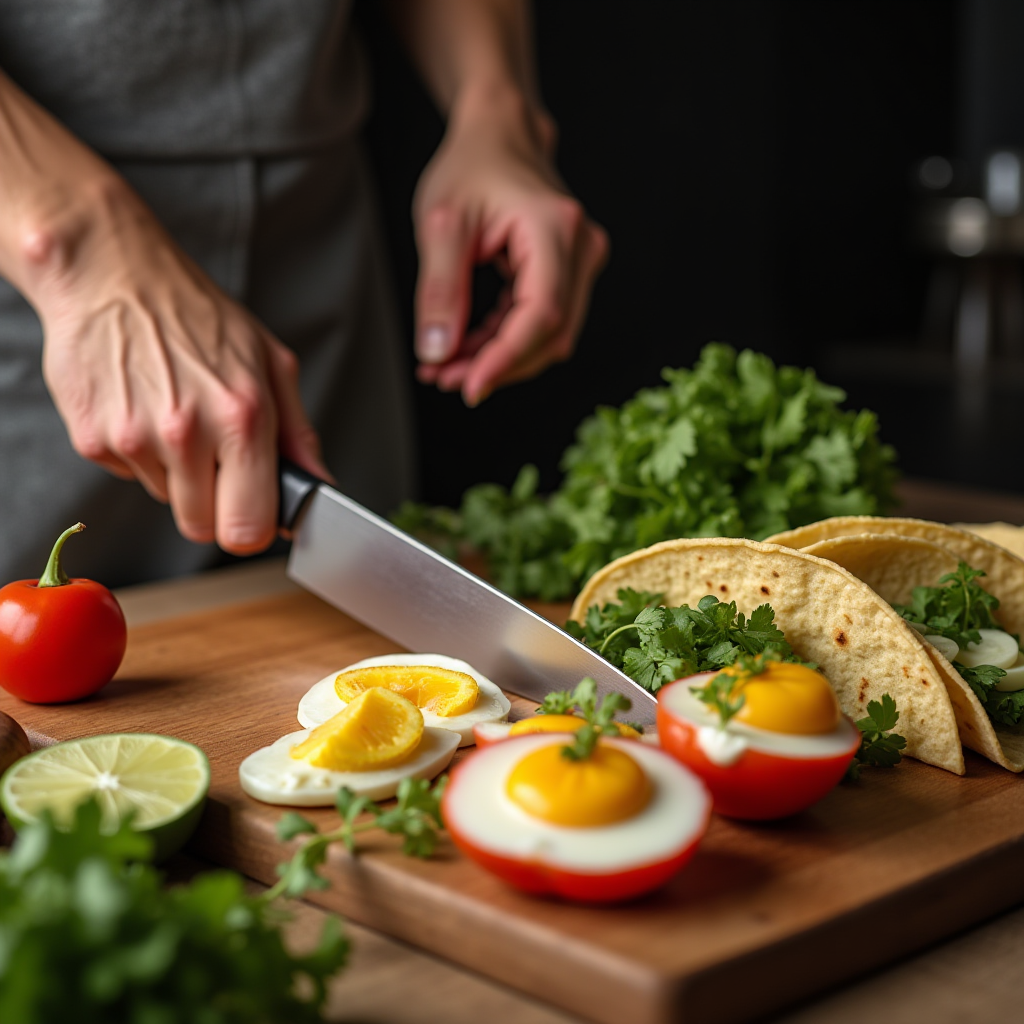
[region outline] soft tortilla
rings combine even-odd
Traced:
[[[822,540],[808,546],[803,552],[828,559],[848,570],[871,587],[877,594],[890,604],[908,604],[914,588],[919,585],[934,586],[944,573],[956,571],[959,557],[938,543],[918,537],[870,533]],[[919,641],[929,654],[945,684],[955,711],[961,743],[1011,771],[1024,771],[1024,737],[994,725],[971,688],[947,659],[922,637]]]
[[[915,519],[890,517],[846,516],[832,518],[772,536],[766,541],[802,550],[820,541],[837,537],[861,534],[894,534],[932,541],[951,551],[957,558],[986,573],[982,586],[1000,600],[1000,607],[994,618],[1011,633],[1024,634],[1024,560],[1002,547],[978,535],[945,524]],[[937,583],[938,576],[931,583]]]
[[[915,632],[865,583],[832,562],[782,546],[734,538],[668,540],[616,560],[593,575],[573,604],[571,616],[581,622],[590,606],[616,601],[619,588],[627,587],[663,594],[666,605],[696,605],[707,593],[736,604],[747,615],[764,602],[772,604],[778,625],[798,655],[819,665],[834,687],[843,711],[855,719],[865,716],[867,703],[888,693],[895,699],[900,713],[898,731],[906,738],[908,755],[961,775],[965,769],[954,710],[942,676]]]
[[[1001,522],[975,524],[959,523],[953,525],[957,528],[977,535],[1009,551],[1019,557],[1024,558],[1024,527]]]

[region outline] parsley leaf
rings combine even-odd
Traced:
[[[685,606],[673,608],[656,607],[661,595],[624,588],[617,592],[618,602],[588,609],[583,625],[571,620],[565,625],[568,632],[597,651],[641,686],[655,693],[664,685],[677,679],[700,672],[719,670],[730,665],[741,655],[757,655],[770,652],[787,661],[798,661],[774,620],[774,612],[769,604],[761,605],[747,619],[733,601],[727,604],[710,595],[703,597],[696,609]]]
[[[642,390],[619,408],[600,407],[577,428],[575,443],[562,455],[563,482],[551,496],[538,496],[536,467],[525,466],[510,489],[489,482],[468,489],[458,510],[405,504],[394,517],[397,525],[452,554],[465,544],[485,555],[494,582],[510,594],[554,599],[571,595],[596,570],[621,555],[665,539],[694,536],[745,536],[757,538],[834,515],[877,514],[891,507],[895,454],[880,442],[874,414],[840,410],[846,394],[819,381],[813,371],[775,365],[763,354],[707,344],[693,369],[664,369],[662,386]]]
[[[901,761],[906,742],[904,737],[892,732],[900,718],[895,701],[889,694],[883,694],[881,702],[870,701],[867,707],[868,715],[855,723],[862,735],[860,747],[847,772],[847,778],[858,780],[863,766],[893,767]]]

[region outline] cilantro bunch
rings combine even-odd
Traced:
[[[663,370],[664,386],[643,390],[620,408],[601,407],[579,425],[575,443],[562,456],[563,483],[550,497],[537,495],[537,469],[525,466],[510,490],[491,483],[468,489],[458,510],[405,504],[394,519],[399,526],[452,554],[464,543],[484,554],[495,583],[510,594],[555,599],[568,596],[599,568],[621,555],[665,539],[693,536],[748,536],[756,539],[829,516],[881,513],[891,506],[895,453],[878,440],[875,414],[840,410],[846,394],[817,380],[814,371],[775,366],[766,356],[747,350],[738,354],[725,344],[706,345],[694,369]]]
[[[298,957],[286,949],[280,926],[282,918],[266,897],[247,896],[241,876],[227,871],[210,872],[182,886],[165,887],[161,876],[149,863],[152,841],[123,823],[114,835],[101,834],[99,805],[90,801],[78,808],[71,831],[59,831],[48,816],[22,830],[10,852],[0,852],[0,1021],[22,1024],[48,1024],[73,1020],[78,1024],[272,1024],[320,1021],[328,979],[345,965],[349,949],[336,918],[327,920],[317,949]]]
[[[733,664],[739,655],[757,655],[770,652],[787,661],[797,661],[781,630],[774,624],[774,611],[769,604],[760,605],[748,618],[738,611],[735,602],[723,603],[712,595],[702,598],[696,609],[685,606],[667,608],[658,606],[660,595],[623,588],[617,592],[618,602],[589,608],[583,625],[571,619],[565,626],[569,633],[598,652],[641,686],[655,694],[666,683],[700,672],[716,671]]]
[[[895,610],[908,621],[919,625],[926,634],[942,635],[952,640],[962,649],[981,640],[980,629],[1003,629],[992,615],[999,606],[999,600],[975,581],[987,574],[961,561],[956,572],[942,575],[937,586],[920,586],[913,588],[910,605],[895,605]],[[995,689],[996,684],[1007,674],[1004,669],[992,665],[966,666],[955,660],[954,666],[976,695],[992,721],[1005,726],[1020,726],[1024,717],[1024,691],[1002,692]]]

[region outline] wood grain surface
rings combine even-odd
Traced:
[[[743,825],[716,819],[692,864],[663,892],[626,906],[599,910],[522,897],[469,863],[445,843],[429,863],[402,858],[390,836],[369,840],[356,860],[337,849],[329,861],[332,889],[314,895],[323,905],[598,1022],[725,1021],[748,1019],[900,956],[1022,900],[1024,887],[1019,865],[1024,846],[1024,788],[1009,774],[972,757],[964,779],[910,762],[891,772],[866,772],[862,784],[841,787],[809,812],[779,825]],[[249,752],[294,729],[296,701],[312,682],[356,659],[393,650],[394,646],[310,595],[290,594],[132,629],[127,657],[116,680],[96,697],[76,705],[32,707],[0,693],[0,709],[13,713],[37,744],[116,729],[163,732],[195,742],[209,753],[213,769],[211,801],[191,851],[268,883],[287,854],[272,831],[283,810],[250,800],[237,785],[237,765]]]

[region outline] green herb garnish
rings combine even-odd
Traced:
[[[744,686],[749,679],[766,671],[768,664],[782,660],[777,651],[769,650],[756,655],[739,654],[729,668],[718,673],[703,686],[690,686],[690,692],[719,715],[719,727],[724,729],[728,722],[741,710],[745,703]]]
[[[310,1024],[321,1021],[328,980],[345,965],[350,947],[337,917],[327,919],[317,948],[301,957],[291,953],[283,940],[283,911],[271,905],[271,895],[248,896],[242,876],[230,871],[206,872],[184,885],[166,886],[162,876],[149,862],[153,842],[123,821],[112,835],[100,831],[100,806],[92,800],[77,808],[69,831],[57,828],[48,813],[20,831],[10,851],[0,851],[0,1021],[154,1022],[180,1024],[207,1021],[219,1024]]]
[[[335,803],[343,823],[333,830],[322,832],[316,824],[296,812],[290,812],[280,819],[277,826],[277,836],[284,842],[302,834],[309,836],[289,862],[278,866],[279,880],[269,892],[269,898],[281,894],[298,897],[310,890],[326,888],[330,883],[316,870],[325,862],[329,846],[341,841],[352,854],[356,853],[356,835],[375,828],[403,837],[402,853],[427,859],[436,847],[438,829],[444,828],[440,810],[440,800],[447,782],[447,776],[441,776],[432,786],[429,780],[404,778],[399,785],[396,804],[392,807],[386,807],[354,793],[346,787],[339,789]],[[357,818],[369,814],[369,820],[357,823]]]
[[[847,772],[847,777],[856,781],[859,777],[862,766],[874,766],[893,767],[901,761],[906,742],[904,737],[892,732],[900,718],[895,701],[889,694],[883,694],[881,702],[871,701],[867,705],[868,716],[855,723],[861,734],[861,744]]]
[[[584,719],[584,724],[574,734],[573,742],[561,748],[563,756],[571,760],[583,760],[591,755],[601,735],[620,736],[614,717],[617,712],[629,710],[632,705],[628,698],[618,693],[607,693],[598,705],[596,682],[587,676],[571,691],[557,691],[548,694],[538,709],[538,714],[577,714]]]
[[[523,467],[511,489],[487,483],[468,489],[458,510],[406,504],[395,517],[396,524],[453,554],[464,543],[485,555],[494,583],[511,594],[554,599],[570,595],[599,568],[622,555],[665,539],[692,536],[748,536],[756,539],[829,516],[880,513],[892,505],[894,451],[879,442],[875,414],[840,410],[846,394],[819,381],[812,370],[776,366],[766,356],[747,350],[738,354],[725,344],[706,345],[693,369],[663,370],[664,386],[643,390],[619,408],[602,407],[579,425],[575,443],[562,456],[563,483],[550,497],[537,495],[538,474],[534,466]]]
[[[618,602],[589,608],[583,625],[571,620],[565,626],[569,633],[597,651],[636,682],[654,694],[668,682],[701,672],[719,670],[733,664],[738,656],[774,652],[781,660],[798,661],[780,629],[774,624],[774,612],[770,605],[761,605],[748,618],[738,611],[735,602],[723,603],[711,595],[702,598],[696,609],[685,606],[673,608],[655,607],[661,596],[625,588],[618,591]]]
[[[941,635],[954,641],[962,649],[981,640],[980,629],[1003,630],[992,614],[999,608],[999,600],[975,581],[987,574],[961,561],[956,572],[944,574],[936,587],[921,586],[913,588],[911,604],[893,606],[908,621],[920,624],[930,634]],[[1002,692],[995,689],[996,683],[1007,674],[1004,669],[991,665],[969,667],[954,659],[954,667],[976,695],[992,721],[998,724],[1017,727],[1024,718],[1024,691]]]
[[[980,643],[980,629],[1002,629],[992,615],[999,606],[999,600],[974,581],[987,575],[961,561],[956,572],[945,574],[940,578],[938,586],[918,586],[913,589],[911,601],[909,605],[894,605],[895,610],[907,620],[921,625],[931,634],[944,636],[953,641],[963,650],[970,643]]]

